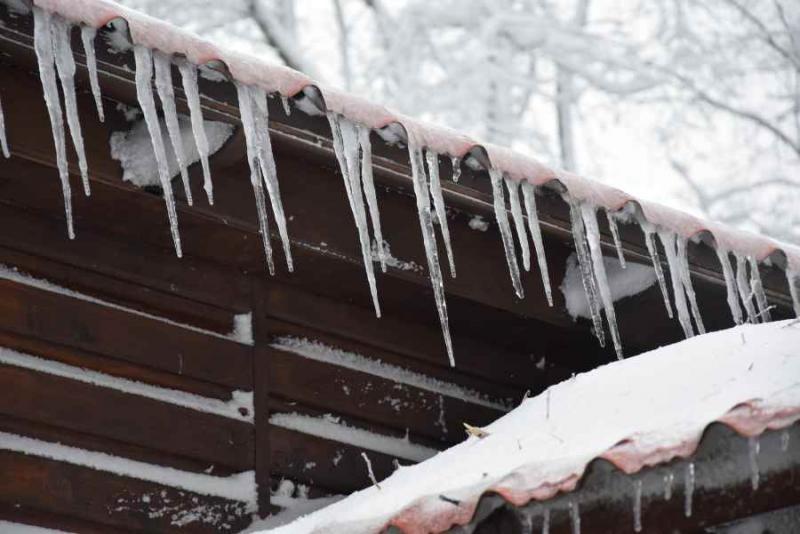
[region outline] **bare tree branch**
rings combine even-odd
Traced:
[[[249,7],[249,13],[261,31],[265,39],[276,51],[286,65],[304,73],[312,78],[319,79],[315,66],[305,58],[291,32],[277,23],[277,17],[267,11],[262,1],[258,0],[250,0]]]

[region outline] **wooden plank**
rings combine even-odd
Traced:
[[[37,338],[124,360],[237,388],[252,389],[252,371],[248,346],[209,335],[204,335],[151,319],[0,279],[0,329],[29,337]]]
[[[0,502],[0,519],[10,522],[33,527],[37,527],[65,532],[87,534],[130,534],[132,530],[112,527],[78,519],[70,516],[45,512],[17,504],[12,505]]]
[[[253,426],[248,423],[98,386],[8,365],[0,365],[0,413],[98,436],[125,442],[240,470],[252,469],[253,464]]]
[[[273,508],[270,501],[272,481],[271,466],[272,442],[271,444],[269,419],[270,415],[270,396],[273,384],[270,368],[270,354],[265,348],[270,336],[264,313],[264,282],[257,278],[252,280],[253,316],[253,334],[255,343],[252,354],[254,391],[253,402],[254,411],[255,455],[255,463],[258,513],[262,518],[272,513]]]

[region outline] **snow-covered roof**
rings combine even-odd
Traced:
[[[482,438],[474,436],[420,464],[401,468],[380,483],[271,532],[285,534],[337,532],[372,533],[393,525],[407,532],[441,532],[455,524],[466,524],[471,520],[482,494],[495,492],[516,506],[575,489],[589,463],[598,458],[606,459],[628,474],[672,459],[691,457],[709,423],[719,422],[750,438],[770,429],[785,428],[800,419],[800,322],[794,320],[757,325],[746,325],[701,336],[645,353],[635,358],[612,363],[562,382],[536,397],[525,400],[518,408],[483,429],[488,435]]]
[[[289,97],[310,91],[321,95],[326,111],[333,111],[353,121],[374,129],[401,126],[409,140],[418,146],[426,147],[439,154],[460,158],[476,151],[485,153],[491,166],[512,179],[542,185],[557,180],[564,185],[573,199],[613,211],[624,209],[630,204],[635,204],[649,222],[688,239],[709,231],[718,246],[725,250],[754,258],[759,261],[772,257],[782,263],[785,258],[789,271],[800,273],[800,247],[779,242],[775,240],[706,220],[651,202],[639,199],[617,189],[571,173],[549,168],[533,158],[519,154],[506,148],[484,143],[444,127],[429,124],[391,111],[383,106],[326,86],[295,70],[267,62],[249,55],[224,49],[189,32],[107,0],[32,0],[34,4],[48,11],[57,13],[69,20],[97,28],[119,18],[126,20],[133,43],[170,54],[185,56],[192,62],[201,65],[210,63],[218,69],[220,61],[235,80]]]

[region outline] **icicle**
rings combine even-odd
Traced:
[[[66,155],[66,144],[62,111],[56,78],[54,52],[51,28],[51,14],[37,7],[33,7],[34,21],[34,44],[45,101],[49,116],[55,148],[58,171],[61,182],[64,201],[68,235],[71,240],[75,237],[72,214],[71,190]]]
[[[528,222],[528,228],[532,238],[544,289],[548,303],[552,308],[553,304],[552,291],[549,276],[548,268],[535,199],[535,195],[534,186],[527,182],[522,182],[521,186],[523,194],[523,198]]]
[[[634,481],[633,513],[634,532],[641,532],[642,528],[642,481],[639,479]]]
[[[542,527],[541,534],[549,534],[550,530],[550,512],[548,508],[544,508],[542,516]]]
[[[605,332],[602,323],[602,319],[600,311],[600,304],[598,300],[598,290],[593,270],[593,266],[586,241],[585,228],[580,208],[576,202],[570,202],[570,212],[572,232],[578,261],[581,273],[582,282],[593,321],[594,332],[601,346],[605,347]]]
[[[101,91],[98,78],[97,66],[94,42],[96,34],[96,29],[90,26],[81,25],[81,37],[86,59],[86,66],[88,71],[91,89],[94,98],[97,111],[100,122],[104,122],[104,111],[102,103]]]
[[[494,210],[502,240],[510,275],[516,294],[519,298],[524,298],[524,294],[520,278],[520,275],[517,263],[515,247],[506,209],[502,172],[497,169],[490,169],[489,173],[492,185]]]
[[[453,182],[458,182],[460,178],[461,172],[461,161],[459,157],[451,156],[452,170],[452,178]]]
[[[151,139],[158,168],[159,177],[163,191],[165,201],[167,208],[173,242],[178,257],[182,257],[182,251],[176,210],[167,163],[166,153],[160,125],[155,105],[154,97],[151,83],[153,75],[153,63],[151,51],[147,48],[136,45],[134,51],[136,70],[135,77],[138,100],[144,116]]]
[[[666,283],[665,275],[663,269],[656,244],[654,238],[654,232],[642,224],[642,229],[644,236],[646,245],[651,258],[658,281],[660,289],[662,294],[669,318],[673,319],[673,312]]]
[[[793,307],[796,317],[800,318],[800,275],[787,266],[786,271],[786,276],[793,304]]]
[[[677,248],[676,252],[680,276],[683,287],[686,294],[695,323],[698,334],[705,334],[706,332],[698,306],[696,296],[691,279],[691,275],[688,260],[688,244],[685,238],[676,236]]]
[[[193,202],[182,138],[179,125],[172,82],[171,63],[171,56],[155,50],[153,57],[155,72],[155,85],[161,102],[165,121],[173,149],[180,171],[182,181],[188,204],[193,206]]]
[[[438,162],[438,154],[430,150],[425,151],[428,170],[430,192],[437,217],[441,234],[443,239],[451,273],[451,277],[456,278],[456,272],[447,219],[445,205],[441,189]]]
[[[572,532],[572,534],[580,534],[581,530],[580,517],[579,504],[576,500],[572,500],[569,504]]]
[[[254,124],[256,139],[256,152],[261,170],[261,174],[264,181],[280,238],[282,243],[288,271],[293,273],[293,264],[287,227],[286,219],[281,199],[276,167],[272,150],[268,126],[269,116],[267,106],[266,92],[262,89],[254,86],[247,86],[251,96],[252,107],[254,116]]]
[[[289,99],[286,95],[280,94],[280,98],[284,113],[288,118],[291,114],[291,108],[289,103]]]
[[[758,490],[760,477],[758,462],[758,457],[760,450],[760,442],[758,437],[750,437],[748,440],[748,456],[751,474],[751,483],[753,491]]]
[[[88,165],[86,161],[84,145],[77,106],[74,78],[76,67],[71,47],[71,25],[65,20],[56,16],[51,18],[51,29],[53,38],[54,56],[58,75],[61,82],[65,111],[70,134],[76,153],[84,190],[86,196],[90,196],[90,185],[88,175]]]
[[[750,257],[750,282],[751,290],[755,296],[756,303],[758,307],[758,314],[762,322],[767,322],[771,321],[771,316],[768,302],[765,294],[757,260],[753,257]]]
[[[506,178],[504,179],[509,195],[509,201],[511,208],[512,218],[521,248],[524,271],[530,271],[530,250],[527,233],[525,227],[525,223],[520,202],[519,188],[520,184],[517,182]]]
[[[721,265],[726,285],[727,302],[735,324],[740,325],[743,321],[742,312],[740,304],[735,280],[732,267],[730,260],[728,251],[717,246],[716,253]]]
[[[361,151],[361,183],[369,210],[379,261],[383,272],[387,272],[387,257],[384,245],[380,219],[380,215],[374,183],[372,163],[372,155],[370,137],[370,129],[363,125],[358,125],[358,134],[359,144]]]
[[[7,141],[4,116],[2,107],[2,103],[0,100],[0,149],[2,153],[5,158],[10,158],[10,153]]]
[[[593,264],[596,283],[606,316],[617,358],[623,359],[622,347],[617,324],[612,294],[611,293],[605,268],[605,264],[600,241],[600,235],[595,208],[585,202],[581,207],[581,212],[590,253]]]
[[[533,534],[533,519],[530,513],[525,511],[520,511],[522,512],[518,512],[518,516],[520,523],[521,531],[520,529],[520,534]]]
[[[213,194],[213,187],[208,160],[209,154],[208,142],[205,130],[199,96],[197,76],[197,71],[195,65],[185,60],[177,62],[182,80],[182,86],[190,113],[190,117],[191,125],[195,142],[200,158],[204,179],[204,189],[208,197],[209,204],[213,205],[214,201]]]
[[[693,462],[689,462],[686,467],[684,485],[684,513],[686,517],[692,517],[692,504],[695,485],[695,467]]]
[[[257,212],[260,230],[268,268],[271,275],[275,274],[266,208],[266,202],[255,145],[257,137],[255,130],[251,98],[246,86],[236,83],[239,106],[239,110],[245,136],[246,149],[250,171],[250,179],[256,201]]]
[[[736,261],[736,279],[739,295],[747,312],[749,322],[754,324],[758,322],[758,317],[754,306],[752,302],[752,294],[748,284],[747,265],[746,258],[737,253],[734,253]]]
[[[340,168],[349,204],[356,226],[362,253],[362,257],[377,318],[381,316],[371,251],[371,245],[368,222],[364,204],[364,198],[361,187],[360,178],[361,167],[359,158],[360,150],[356,128],[354,124],[330,111],[328,118],[331,130],[334,149]]]
[[[617,224],[616,218],[610,211],[606,210],[606,215],[608,223],[614,242],[618,258],[619,261],[623,269],[626,268],[626,262]]]
[[[674,482],[674,473],[670,472],[664,476],[664,497],[667,501],[671,500],[672,494],[672,490]]]
[[[455,366],[446,305],[444,288],[441,271],[439,264],[437,247],[434,227],[431,215],[430,202],[430,195],[424,170],[424,163],[421,149],[416,147],[410,142],[408,146],[415,195],[419,219],[430,277],[450,365]]]
[[[784,429],[781,433],[780,444],[780,448],[783,453],[787,452],[789,448],[790,442],[790,435],[788,430]]]
[[[677,313],[680,323],[687,338],[694,337],[694,332],[686,300],[686,297],[680,272],[681,269],[675,248],[676,244],[676,235],[665,231],[659,231],[658,234],[665,250]]]

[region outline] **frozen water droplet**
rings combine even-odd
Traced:
[[[676,237],[674,233],[659,230],[658,234],[664,248],[669,268],[669,272],[672,285],[674,299],[679,321],[683,329],[686,338],[690,338],[694,336],[694,331],[692,325],[691,318],[686,300],[686,296],[680,272],[681,268],[676,250]]]
[[[446,210],[441,188],[439,173],[438,158],[438,154],[430,150],[426,150],[425,154],[428,168],[429,184],[430,191],[438,221],[441,234],[443,239],[451,273],[451,277],[456,278],[456,272],[447,218]]]
[[[745,257],[735,252],[736,266],[736,279],[739,295],[747,312],[748,321],[754,324],[758,322],[757,314],[752,301],[752,294],[749,287],[747,269],[747,261]]]
[[[569,504],[572,532],[572,534],[580,534],[581,530],[581,526],[579,504],[576,500],[572,500]]]
[[[751,474],[751,483],[753,491],[758,490],[760,477],[758,462],[758,456],[760,452],[760,442],[758,437],[750,437],[748,440],[748,456]]]
[[[94,98],[95,104],[100,122],[104,122],[104,111],[102,101],[101,91],[99,83],[95,50],[94,41],[96,34],[96,29],[89,26],[81,25],[81,37],[86,59],[86,64],[89,76],[91,90]]]
[[[454,182],[458,182],[461,174],[461,162],[460,158],[454,156],[451,157],[452,169],[452,179]]]
[[[741,307],[739,303],[738,293],[732,267],[729,256],[729,252],[717,246],[716,253],[721,265],[726,285],[726,296],[728,305],[734,322],[738,325],[742,324],[743,320]]]
[[[665,276],[654,237],[654,231],[643,224],[642,231],[644,235],[646,246],[650,255],[651,259],[658,281],[661,292],[663,297],[666,310],[670,319],[673,319],[673,312],[667,287]]]
[[[214,204],[213,187],[208,160],[209,154],[209,149],[199,97],[197,70],[195,65],[185,60],[177,61],[182,80],[182,86],[190,113],[190,120],[193,134],[200,159],[204,178],[204,188],[210,205]]]
[[[760,274],[758,263],[754,257],[750,257],[750,284],[752,292],[755,296],[756,303],[758,307],[758,314],[762,322],[768,322],[772,320],[768,303]]]
[[[160,125],[157,113],[152,89],[153,63],[151,51],[147,48],[138,45],[133,48],[136,67],[135,77],[137,92],[137,96],[151,138],[158,169],[159,179],[163,190],[164,198],[167,208],[173,242],[178,257],[182,256],[181,242],[178,227],[177,215],[167,163],[166,153]]]
[[[542,527],[541,534],[549,534],[550,530],[550,512],[548,508],[545,508],[542,513]]]
[[[586,232],[580,208],[576,202],[570,202],[570,212],[572,233],[581,274],[581,278],[589,306],[593,323],[594,332],[601,346],[605,346],[605,336],[598,297],[598,290],[593,270],[593,265],[586,239]]]
[[[790,442],[790,434],[788,430],[784,429],[781,433],[780,447],[782,452],[787,452],[789,448]]]
[[[633,504],[633,512],[634,532],[641,532],[642,528],[642,481],[638,479],[633,482],[634,489]]]
[[[692,517],[692,512],[693,496],[695,485],[695,467],[693,462],[688,462],[685,473],[684,486],[684,513],[686,517]]]
[[[524,299],[524,294],[521,282],[520,275],[517,263],[515,247],[507,212],[504,192],[502,172],[497,169],[490,169],[489,173],[492,185],[494,210],[500,233],[513,286],[517,296]]]
[[[387,272],[387,256],[382,231],[373,174],[372,161],[372,154],[370,136],[370,129],[363,125],[358,125],[358,132],[359,144],[361,151],[361,182],[369,210],[379,261],[383,272]]]
[[[688,260],[688,244],[686,239],[682,237],[676,237],[677,249],[676,256],[677,254],[679,272],[682,284],[689,303],[691,312],[695,322],[696,329],[699,334],[705,334],[706,332],[698,306],[696,296],[691,279],[691,275]]]
[[[527,182],[522,182],[523,201],[525,206],[528,223],[528,228],[532,238],[543,285],[546,296],[549,306],[553,307],[553,300],[548,268],[538,215],[535,198],[535,193],[534,186]]]
[[[5,158],[10,158],[10,153],[8,145],[5,127],[5,121],[2,107],[2,103],[0,100],[0,150],[2,150],[2,153]]]
[[[509,195],[509,201],[511,208],[512,217],[514,224],[515,230],[517,234],[521,249],[524,271],[530,271],[530,250],[527,233],[521,205],[519,191],[520,184],[513,180],[506,178],[504,179]]]
[[[610,231],[611,231],[617,254],[620,263],[623,269],[626,268],[626,262],[618,228],[616,217],[610,211],[606,210],[606,215]]]
[[[34,18],[34,44],[45,101],[48,112],[55,148],[57,165],[63,194],[68,235],[71,240],[75,237],[72,214],[71,190],[66,155],[66,146],[63,116],[56,77],[54,51],[51,28],[51,13],[34,6],[33,10]]]
[[[664,499],[668,501],[671,500],[674,481],[674,475],[671,471],[664,476]]]

